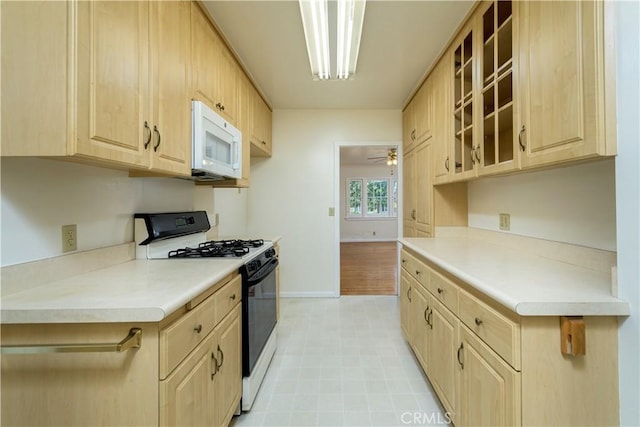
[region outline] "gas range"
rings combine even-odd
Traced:
[[[207,240],[206,232],[211,228],[205,211],[197,211],[193,212],[162,213],[150,214],[134,214],[134,228],[136,247],[136,259],[205,258],[230,258],[247,259],[255,256],[272,246],[271,242],[258,239],[242,240],[238,239],[228,240]]]

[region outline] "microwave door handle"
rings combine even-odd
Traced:
[[[240,163],[239,142],[237,138],[233,138],[233,143],[234,147],[233,151],[235,159],[234,158],[233,169],[235,170],[239,169],[240,165]]]

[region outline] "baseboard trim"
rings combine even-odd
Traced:
[[[280,297],[283,298],[338,298],[340,297],[339,293],[337,296],[334,292],[280,292]]]
[[[387,242],[396,242],[398,238],[384,238],[370,239],[344,238],[346,239],[341,239],[340,243],[368,243]]]

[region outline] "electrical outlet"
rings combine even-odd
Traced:
[[[67,252],[77,250],[77,226],[74,224],[70,225],[62,225],[62,251]]]
[[[499,216],[499,226],[500,230],[509,231],[510,229],[510,214],[504,213],[500,213]]]

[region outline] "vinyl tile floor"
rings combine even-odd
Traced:
[[[394,426],[447,424],[447,417],[402,334],[400,325],[399,300],[397,296],[343,296],[331,299],[281,299],[277,349],[251,411],[235,416],[230,425],[234,427],[247,426]]]

